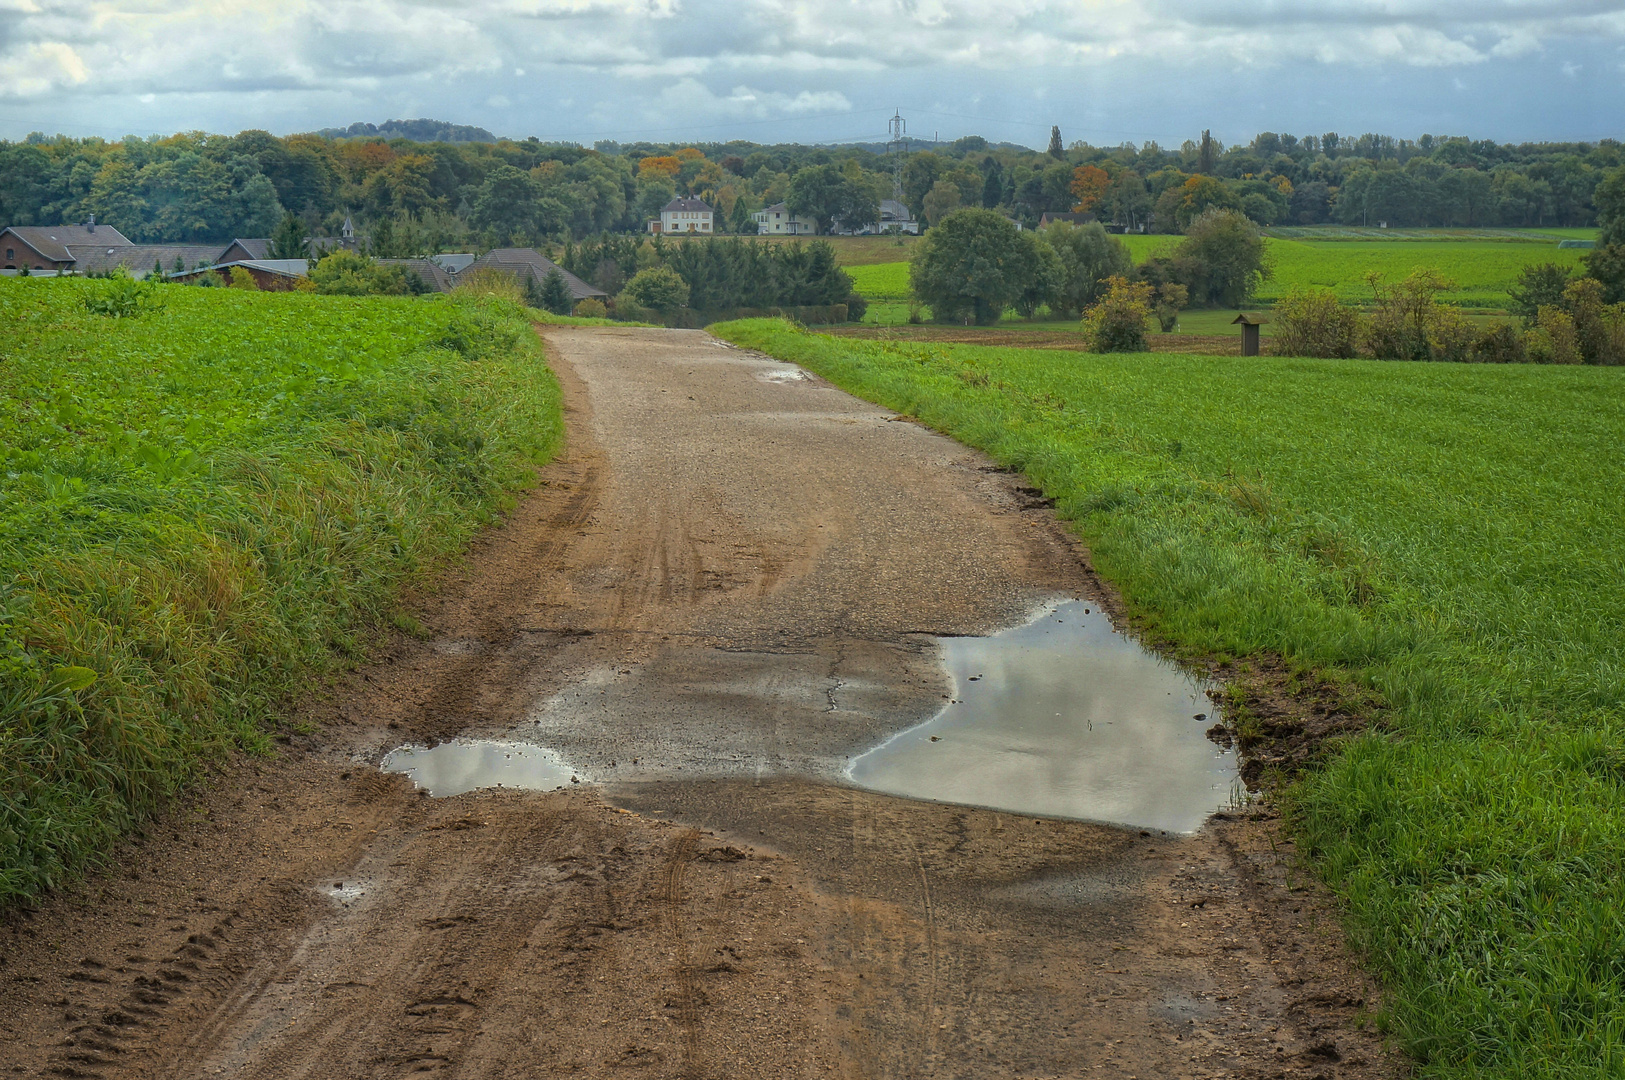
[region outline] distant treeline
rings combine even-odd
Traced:
[[[869,147],[767,146],[743,142],[687,145],[601,143],[594,148],[529,140],[463,141],[490,133],[421,119],[280,138],[258,130],[231,136],[191,133],[117,141],[31,135],[19,143],[0,142],[0,224],[24,225],[82,221],[91,213],[137,241],[220,242],[236,237],[268,236],[286,213],[298,214],[314,235],[334,235],[346,215],[368,236],[380,220],[393,225],[376,254],[409,255],[425,250],[543,243],[611,232],[639,232],[674,194],[702,197],[719,212],[718,231],[755,232],[751,213],[777,201],[833,227],[858,227],[877,218],[879,201],[893,194],[893,161]],[[1260,224],[1387,223],[1391,226],[1581,226],[1595,223],[1594,190],[1602,174],[1624,161],[1620,142],[1509,144],[1456,138],[1262,134],[1245,145],[1226,147],[1206,136],[1171,150],[1152,143],[1105,148],[1079,143],[1038,152],[970,137],[907,154],[902,171],[903,200],[916,217],[937,221],[960,207],[992,208],[1032,225],[1046,212],[1085,210],[1108,222],[1175,233],[1213,205],[1238,209]],[[400,132],[414,132],[443,141],[415,141]]]
[[[377,138],[384,139],[401,138],[423,143],[443,142],[450,143],[480,142],[493,143],[499,140],[496,136],[484,128],[428,119],[390,120],[382,124],[358,122],[344,128],[325,128],[315,133],[324,138]]]

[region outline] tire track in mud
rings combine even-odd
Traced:
[[[684,927],[684,884],[689,864],[695,857],[699,832],[687,829],[674,842],[666,864],[665,887],[666,923],[674,948],[673,976],[676,984],[675,1005],[678,1013],[683,1051],[681,1075],[685,1080],[703,1080],[704,1071],[699,996],[687,937]]]

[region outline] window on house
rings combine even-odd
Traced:
[[[14,249],[7,248],[5,254],[7,261],[15,259]]]

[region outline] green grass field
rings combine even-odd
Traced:
[[[335,297],[157,286],[164,307],[130,319],[91,314],[82,300],[112,286],[95,280],[0,279],[0,430],[6,467],[0,474],[0,904],[34,895],[103,853],[118,835],[173,794],[206,758],[226,748],[264,746],[274,708],[288,692],[329,668],[389,612],[400,585],[441,565],[550,454],[561,433],[557,389],[521,307],[489,300]]]
[[[907,301],[910,295],[909,276],[909,262],[903,261],[843,267],[853,282],[853,287],[859,295],[871,300]]]
[[[1400,280],[1416,269],[1434,267],[1457,286],[1440,297],[1445,301],[1469,308],[1505,308],[1508,292],[1524,266],[1548,261],[1576,268],[1585,252],[1580,249],[1559,249],[1554,242],[1543,244],[1490,241],[1433,241],[1411,240],[1370,242],[1286,240],[1266,238],[1266,249],[1274,274],[1259,290],[1258,303],[1268,305],[1295,285],[1331,288],[1348,303],[1368,302],[1372,296],[1365,277],[1374,272],[1390,282]]]
[[[1378,730],[1352,740],[1283,795],[1310,865],[1341,895],[1350,937],[1389,988],[1382,1021],[1430,1077],[1599,1077],[1625,1074],[1625,529],[1625,472],[1606,465],[1625,441],[1625,383],[1618,369],[1065,353],[833,338],[758,320],[713,328],[732,342],[802,364],[848,390],[923,421],[1027,474],[1086,537],[1097,565],[1158,637],[1190,655],[1281,656],[1306,678],[1323,677],[1383,702]]]
[[[1442,296],[1444,301],[1472,309],[1501,310],[1507,304],[1507,292],[1524,266],[1545,261],[1578,268],[1584,249],[1558,249],[1560,238],[1591,238],[1595,229],[1522,231],[1506,230],[1371,230],[1340,230],[1358,234],[1339,238],[1301,239],[1267,235],[1265,245],[1274,273],[1258,292],[1257,305],[1268,307],[1294,285],[1332,288],[1347,303],[1365,303],[1372,299],[1366,276],[1374,272],[1391,282],[1401,280],[1417,269],[1431,266],[1455,282],[1457,287]],[[909,293],[906,261],[847,267],[859,294],[874,300],[906,303]],[[1181,238],[1167,235],[1129,235],[1121,237],[1136,263],[1172,249]],[[1322,228],[1291,230],[1294,237],[1321,234]],[[883,311],[864,321],[890,323]]]

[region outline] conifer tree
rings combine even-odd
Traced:
[[[541,287],[540,306],[550,312],[560,315],[568,315],[573,307],[573,299],[561,270],[555,266],[548,273]]]

